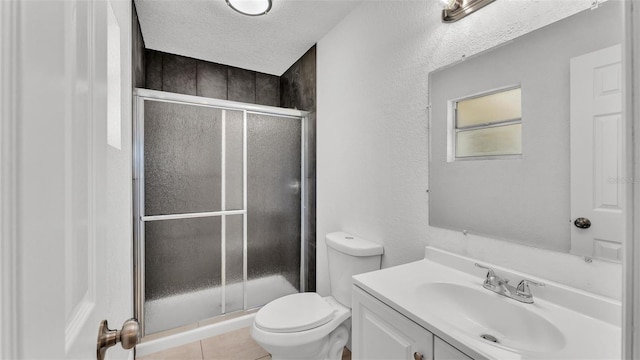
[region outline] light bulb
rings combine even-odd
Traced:
[[[458,5],[458,0],[440,0],[446,10],[451,10],[457,7]]]
[[[272,4],[271,0],[226,0],[227,4],[233,9],[242,14],[252,16],[265,15],[271,8]]]

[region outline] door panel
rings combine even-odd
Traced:
[[[388,360],[406,360],[420,358],[424,360],[433,360],[433,335],[428,331],[358,288],[353,286],[353,322],[352,357],[357,360],[381,359]]]
[[[18,203],[19,280],[18,307],[18,353],[21,358],[89,359],[96,357],[96,338],[100,321],[107,318],[113,327],[131,315],[131,164],[130,135],[126,129],[131,125],[131,89],[130,70],[117,72],[109,79],[108,65],[116,65],[121,69],[130,69],[131,3],[97,1],[28,1],[19,3],[20,26],[11,30],[18,34],[21,50],[17,55],[20,66],[17,76],[20,84],[17,107],[19,146],[16,150],[19,170],[16,175],[19,186]],[[120,105],[115,124],[120,126],[121,148],[114,150],[107,143],[107,100]],[[109,43],[121,50],[109,61]],[[117,95],[107,96],[109,84],[119,87]],[[129,352],[122,352],[111,358],[126,358]]]
[[[248,114],[247,118],[247,211],[247,275],[249,283],[247,285],[247,300],[249,308],[263,305],[279,297],[298,292],[300,287],[301,209],[301,122],[299,118],[293,118],[252,114]]]

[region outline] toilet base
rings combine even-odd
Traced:
[[[290,346],[282,347],[259,343],[262,347],[270,353],[272,360],[298,360],[302,359],[309,360],[340,360],[342,357],[343,350],[349,339],[350,331],[347,324],[343,323],[326,336],[310,343],[302,344],[295,346]]]

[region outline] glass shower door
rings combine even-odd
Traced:
[[[247,298],[249,308],[263,305],[276,298],[297,292],[300,287],[301,251],[301,150],[301,122],[299,118],[263,115],[249,113],[247,122],[248,166],[248,241],[247,256],[248,272]]]
[[[137,230],[139,279],[136,312],[142,319],[145,335],[192,324],[221,315],[262,305],[281,296],[298,292],[301,288],[301,204],[302,134],[303,126],[302,117],[259,114],[245,110],[138,97],[137,149],[139,153],[137,175]]]
[[[243,296],[242,286],[228,287],[227,283],[242,283],[243,270],[233,266],[226,267],[227,259],[232,263],[243,262],[243,228],[236,225],[245,212],[243,205],[243,112],[195,105],[145,100],[143,143],[144,203],[143,222],[145,245],[145,290],[145,333],[152,333],[196,322],[228,312],[227,301]],[[232,302],[231,310],[242,309],[243,305]]]

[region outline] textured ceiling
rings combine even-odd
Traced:
[[[359,0],[273,0],[273,7],[266,16],[253,17],[241,15],[227,6],[225,0],[135,0],[136,7],[145,43],[147,48],[280,76],[287,69],[353,9],[359,4]]]

